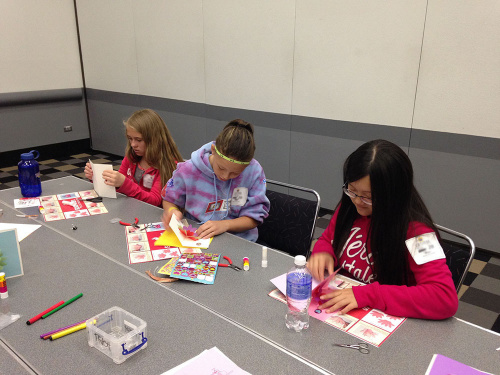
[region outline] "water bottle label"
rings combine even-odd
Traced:
[[[304,300],[310,298],[311,294],[312,286],[312,278],[310,274],[304,273],[292,273],[287,276],[287,288],[286,292],[288,297],[297,300]]]

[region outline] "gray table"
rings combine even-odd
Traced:
[[[190,359],[204,350],[216,346],[241,367],[254,374],[279,373],[285,374],[297,371],[306,374],[316,374],[314,368],[294,358],[286,351],[272,346],[267,341],[203,307],[163,287],[140,272],[132,270],[112,259],[100,255],[64,235],[58,234],[44,225],[21,242],[25,276],[8,279],[10,311],[21,314],[22,318],[0,331],[0,341],[12,352],[0,351],[2,362],[0,372],[14,373],[23,368],[15,359],[16,355],[37,374],[159,374]],[[88,345],[85,331],[78,332],[51,342],[39,339],[39,335],[53,329],[89,318],[113,306],[118,306],[147,322],[148,347],[127,359],[124,363],[117,365],[108,357]],[[83,297],[47,318],[28,326],[25,322],[59,300],[66,300],[83,291]],[[10,222],[16,221],[13,210],[5,209],[3,220]],[[8,359],[8,367],[4,367],[4,358]]]
[[[215,238],[209,248],[210,252],[220,252],[231,257],[236,264],[245,256],[250,257],[250,272],[238,272],[228,269],[219,269],[215,284],[209,287],[189,282],[180,282],[160,286],[176,295],[203,306],[213,313],[264,339],[269,343],[327,371],[338,374],[368,373],[375,374],[398,373],[402,368],[411,373],[424,373],[434,353],[441,354],[486,371],[495,372],[500,365],[499,354],[495,349],[500,346],[500,336],[490,331],[483,330],[454,318],[443,321],[429,321],[409,319],[379,348],[372,347],[371,355],[363,355],[353,350],[332,348],[331,342],[352,343],[357,339],[312,318],[310,329],[300,334],[288,331],[284,326],[285,305],[271,298],[267,295],[274,287],[268,280],[287,271],[293,265],[293,258],[278,251],[269,251],[269,268],[260,268],[261,247],[232,235],[224,234]],[[110,213],[105,215],[46,223],[39,222],[60,234],[74,240],[101,257],[115,261],[132,272],[143,272],[156,266],[159,262],[129,265],[124,230],[120,225],[110,223],[111,218],[118,217],[130,222],[135,216],[143,223],[159,221],[163,210],[120,195],[116,200],[106,198],[104,202]],[[57,194],[89,189],[92,185],[76,178],[68,177],[43,183],[43,194]],[[14,199],[20,196],[19,188],[0,192],[0,199],[11,206]],[[73,222],[79,227],[75,232],[70,228]]]

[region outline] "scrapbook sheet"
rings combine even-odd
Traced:
[[[399,327],[400,327],[407,318],[393,316],[385,313],[379,310],[368,307],[352,310],[346,314],[341,314],[334,312],[328,314],[317,307],[323,303],[319,300],[319,296],[335,289],[344,289],[364,284],[342,275],[335,274],[330,277],[323,283],[318,284],[313,291],[311,301],[308,312],[311,317],[318,319],[334,327],[350,334],[368,343],[378,347]],[[286,304],[286,296],[278,288],[269,293],[270,296]],[[284,277],[286,281],[286,273]]]
[[[23,198],[14,200],[15,208],[31,207],[38,206],[41,214],[45,222],[60,220],[77,218],[108,213],[107,209],[102,202],[92,202],[83,200],[86,198],[94,198],[98,196],[94,190],[88,190],[84,191],[74,192],[69,193],[54,195],[43,196],[34,198]]]
[[[177,247],[155,245],[156,242],[165,229],[161,222],[156,223],[140,224],[137,228],[133,226],[126,226],[125,229],[129,259],[129,264],[141,263],[167,259],[180,256],[181,250]]]

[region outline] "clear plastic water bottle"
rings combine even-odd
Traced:
[[[35,150],[29,151],[31,152],[21,154],[21,160],[18,164],[18,171],[19,183],[21,190],[22,195],[25,197],[35,197],[40,196],[42,191],[41,184],[39,168],[39,164],[36,160],[39,156],[39,152]]]
[[[306,267],[306,257],[301,255],[297,255],[294,260],[295,266],[287,274],[287,285],[286,289],[288,310],[286,317],[286,324],[287,328],[292,329],[299,332],[309,327],[309,319],[308,308],[311,300],[312,282],[312,277],[307,268]]]

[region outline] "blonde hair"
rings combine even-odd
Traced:
[[[243,162],[248,162],[253,159],[255,150],[254,131],[253,125],[241,119],[236,119],[229,122],[218,136],[216,139],[216,147],[224,156]]]
[[[159,115],[154,111],[150,109],[143,109],[135,112],[124,122],[125,128],[130,128],[140,133],[145,143],[146,147],[144,158],[151,167],[158,169],[160,173],[162,186],[164,186],[171,177],[173,172],[176,168],[176,162],[182,162],[183,160],[174,140],[171,135],[165,123]],[[126,148],[126,157],[131,161],[137,163],[141,160],[141,157],[136,155],[128,140]]]

